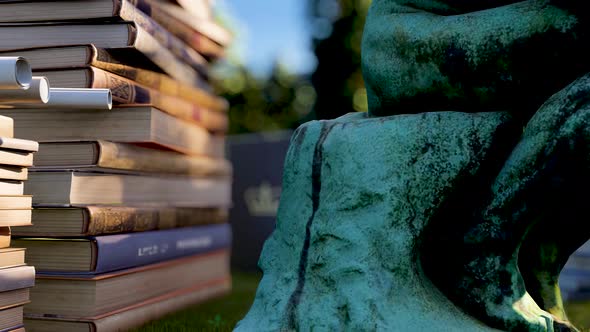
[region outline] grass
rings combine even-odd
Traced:
[[[567,312],[569,319],[573,322],[575,326],[579,328],[583,331],[590,332],[590,300],[588,301],[581,301],[569,303],[566,307]]]
[[[191,332],[206,331],[219,332],[232,331],[238,321],[242,319],[249,309],[253,301],[258,283],[262,275],[258,273],[232,272],[233,282],[232,291],[229,295],[194,306],[168,316],[139,328],[134,332]]]
[[[249,309],[253,301],[258,283],[262,275],[257,273],[233,272],[233,288],[231,294],[224,297],[212,300],[202,304],[196,305],[183,311],[167,316],[162,319],[148,324],[134,331],[135,332],[191,332],[206,331],[219,332],[232,331],[238,321],[242,319]],[[584,302],[572,302],[567,305],[568,316],[576,326],[582,329],[582,331],[590,332],[590,301]]]

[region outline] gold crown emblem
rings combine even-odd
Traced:
[[[244,198],[248,211],[252,216],[261,217],[275,217],[278,209],[281,190],[280,186],[273,187],[267,182],[262,182],[259,186],[247,188],[244,193]]]

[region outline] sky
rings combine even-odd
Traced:
[[[310,33],[306,26],[305,5],[306,1],[302,0],[216,0],[217,12],[227,17],[236,35],[232,52],[236,57],[258,75],[267,75],[272,67],[273,63],[278,60],[288,68],[297,73],[306,73],[314,70],[316,63],[315,57],[311,49]]]

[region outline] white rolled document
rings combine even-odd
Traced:
[[[50,88],[50,97],[48,103],[42,106],[46,108],[64,108],[84,110],[110,110],[112,107],[112,97],[110,89],[99,89],[77,88]]]
[[[112,107],[112,97],[110,89],[69,88],[49,88],[49,98],[48,102],[44,104],[40,103],[36,104],[32,103],[18,103],[0,102],[0,107],[7,104],[7,107],[16,108],[64,109],[79,110],[110,110]]]
[[[28,62],[23,57],[0,57],[0,89],[24,89],[28,88],[32,80],[32,71]]]
[[[33,103],[44,104],[48,102],[50,95],[50,90],[49,83],[46,77],[40,77],[34,76],[29,87],[26,89],[0,89],[0,103],[7,104],[12,104],[16,105],[22,103]]]

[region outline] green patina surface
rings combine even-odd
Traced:
[[[237,326],[236,331],[290,330],[307,331],[358,330],[447,331],[485,331],[495,329],[515,331],[576,331],[567,319],[556,280],[569,254],[590,237],[585,198],[577,193],[589,188],[590,106],[590,57],[588,16],[577,1],[523,1],[489,0],[408,1],[373,0],[363,38],[363,71],[368,90],[369,114],[352,114],[334,120],[309,123],[297,129],[288,152],[276,231],[266,243],[260,263],[264,273],[252,310]]]
[[[590,49],[586,46],[589,40],[585,9],[578,9],[575,1],[518,1],[502,0],[468,1],[373,0],[366,23],[362,49],[363,75],[366,83],[371,114],[382,115],[413,113],[428,111],[455,110],[474,112],[494,110],[508,110],[530,116],[549,96],[590,70]]]
[[[277,229],[265,245],[261,260],[264,273],[254,305],[248,316],[237,327],[236,331],[275,330],[327,331],[332,330],[383,330],[402,329],[410,331],[428,330],[434,326],[450,331],[466,328],[472,331],[492,330],[467,315],[444,296],[424,275],[417,259],[420,235],[436,209],[461,175],[477,173],[483,157],[489,152],[493,138],[508,118],[504,113],[469,114],[449,112],[381,118],[367,118],[365,114],[353,114],[333,121],[313,122],[301,127],[295,134],[287,157]]]

